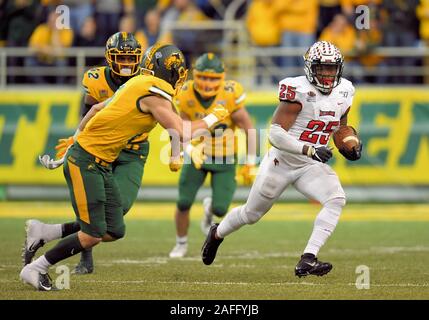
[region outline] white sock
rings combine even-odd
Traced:
[[[345,204],[345,199],[341,198],[336,198],[326,202],[316,218],[314,225],[313,231],[306,247],[303,253],[313,253],[316,257],[320,249],[325,243],[334,230],[338,222],[342,209]]]
[[[213,215],[212,206],[212,201],[210,201],[210,204],[206,207],[204,209],[208,208],[207,209],[206,211],[205,209],[205,213],[209,215]]]
[[[42,255],[31,263],[29,266],[34,269],[38,271],[43,274],[47,273],[49,268],[51,265],[47,260],[44,255]]]
[[[188,237],[186,236],[181,237],[177,236],[176,237],[176,244],[187,244]]]
[[[244,211],[244,205],[232,209],[225,217],[221,222],[218,227],[216,233],[218,237],[223,238],[242,227],[244,225],[248,223],[243,219],[242,215],[242,211]]]
[[[62,235],[62,225],[60,224],[47,224],[43,223],[42,226],[43,236],[43,240],[45,240],[47,242],[58,239],[60,239]]]

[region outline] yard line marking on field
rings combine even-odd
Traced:
[[[111,263],[116,264],[161,264],[166,264],[167,262],[167,258],[161,257],[150,257],[142,260],[124,259],[116,260],[112,260]]]

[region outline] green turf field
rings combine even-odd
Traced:
[[[319,254],[320,259],[330,261],[335,267],[327,276],[300,278],[294,276],[293,270],[312,230],[312,223],[319,206],[312,204],[277,204],[263,220],[252,226],[247,226],[228,237],[221,246],[216,260],[212,266],[205,266],[200,259],[200,248],[205,238],[200,231],[201,206],[195,206],[189,237],[189,256],[182,260],[172,260],[167,257],[175,241],[173,218],[174,204],[156,204],[138,203],[127,216],[127,233],[126,238],[115,243],[102,244],[94,250],[96,269],[94,274],[83,276],[71,275],[70,289],[53,292],[38,292],[20,282],[18,277],[21,266],[20,250],[24,237],[24,223],[27,218],[38,217],[45,222],[63,222],[73,217],[69,203],[0,203],[0,234],[2,246],[0,258],[0,299],[234,299],[412,299],[429,299],[429,205],[347,205],[336,231]],[[355,285],[358,275],[355,271],[358,265],[367,265],[370,271],[370,289],[358,290]],[[78,260],[78,256],[65,261],[67,266],[73,267]],[[54,280],[57,275],[54,268],[49,272]],[[43,252],[51,246],[47,245],[39,251]]]

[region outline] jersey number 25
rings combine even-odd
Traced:
[[[280,100],[287,100],[292,101],[295,99],[296,93],[296,87],[290,86],[288,86],[284,84],[282,84],[280,88],[279,96]]]
[[[340,121],[333,121],[326,123],[322,121],[318,120],[312,120],[307,124],[307,128],[312,130],[304,130],[301,135],[299,139],[314,144],[326,145],[327,144],[332,133],[335,129],[335,127],[339,125]]]

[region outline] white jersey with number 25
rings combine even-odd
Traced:
[[[330,94],[326,95],[321,93],[309,82],[305,76],[286,78],[279,82],[279,100],[282,101],[299,103],[302,107],[301,111],[298,115],[296,121],[288,131],[289,134],[305,144],[316,146],[326,146],[333,132],[340,124],[340,119],[347,111],[352,104],[355,90],[352,84],[349,80],[342,78],[338,86],[334,88]],[[291,165],[300,166],[315,161],[304,155],[300,155],[292,154],[278,150],[284,161]]]

